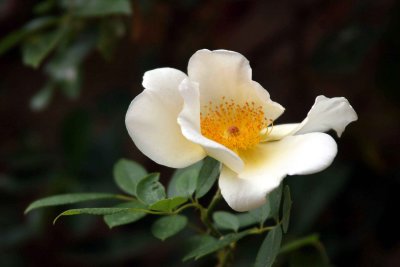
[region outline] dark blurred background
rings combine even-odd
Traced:
[[[227,49],[240,52],[250,60],[254,79],[268,89],[273,99],[287,108],[277,123],[302,121],[318,95],[347,97],[359,116],[359,120],[349,125],[339,142],[339,153],[331,167],[319,174],[285,179],[291,186],[294,209],[288,239],[318,232],[334,266],[400,266],[398,199],[400,184],[399,138],[400,34],[400,3],[393,0],[312,0],[246,1],[234,0],[212,1],[189,0],[183,1],[133,0],[129,12],[102,17],[96,14],[67,22],[74,29],[45,58],[36,70],[29,66],[29,56],[22,61],[21,52],[29,54],[29,42],[50,29],[36,31],[2,54],[0,63],[0,266],[213,266],[213,258],[193,262],[181,263],[184,233],[162,243],[151,236],[148,225],[152,218],[130,225],[109,230],[100,218],[81,216],[65,219],[53,226],[51,221],[63,208],[50,208],[23,215],[24,210],[31,201],[49,195],[70,192],[119,192],[112,179],[112,165],[121,157],[137,160],[150,171],[161,171],[165,183],[173,170],[158,166],[142,155],[130,140],[124,125],[124,116],[130,102],[142,89],[141,80],[144,72],[154,68],[168,66],[185,71],[189,57],[198,49]],[[0,38],[13,33],[35,18],[45,16],[63,17],[66,11],[59,7],[59,1],[0,0]],[[251,266],[262,238],[254,237],[239,243],[236,266]],[[311,247],[289,255],[282,266],[318,266],[311,263],[315,253]]]

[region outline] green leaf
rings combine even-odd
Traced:
[[[127,15],[131,14],[131,8],[129,0],[111,0],[113,1],[107,0],[66,0],[64,4],[65,7],[71,9],[73,14],[76,16],[85,17],[101,16],[114,15],[122,14],[123,15]]]
[[[4,54],[7,51],[16,45],[20,42],[27,36],[28,32],[24,29],[20,29],[11,33],[4,38],[0,41],[0,55]]]
[[[38,30],[53,24],[57,22],[58,20],[57,18],[53,17],[42,17],[33,20],[20,29],[11,33],[4,38],[0,41],[0,55],[4,54],[7,51],[16,45],[24,39],[30,34],[33,33]]]
[[[189,260],[189,259],[193,258],[196,260],[204,256],[217,251],[229,245],[233,242],[237,241],[248,234],[248,232],[244,231],[246,232],[228,234],[228,235],[224,236],[219,239],[217,239],[209,237],[201,239],[200,240],[199,244],[192,250],[184,256],[183,261]]]
[[[120,159],[114,166],[113,172],[115,181],[119,188],[125,192],[134,196],[136,196],[136,191],[137,185],[141,179],[142,179],[147,175],[147,171],[140,165],[136,162],[125,159]]]
[[[282,231],[281,227],[277,226],[273,230],[269,231],[260,248],[256,257],[256,259],[254,267],[271,267],[275,260],[275,259],[279,252],[281,244],[282,238]]]
[[[22,47],[23,59],[24,64],[32,67],[37,68],[44,59],[57,45],[63,36],[65,32],[63,28],[43,34],[37,35],[31,37],[24,43]]]
[[[125,35],[126,30],[125,25],[121,19],[113,19],[107,18],[102,21],[99,28],[100,32],[97,44],[97,48],[106,60],[111,58],[116,47],[119,39]]]
[[[106,214],[103,218],[107,225],[111,228],[118,226],[127,224],[132,223],[141,219],[146,216],[145,212],[136,211],[132,210],[127,210],[129,211],[123,211],[118,213],[107,215]],[[143,209],[147,209],[147,207],[142,203],[136,200],[128,202],[124,203],[123,203],[116,206],[118,208],[130,208]]]
[[[172,212],[173,210],[187,201],[187,198],[181,197],[175,197],[173,198],[163,199],[153,204],[148,208],[151,210],[153,210],[167,212]]]
[[[246,213],[242,213],[236,214],[236,216],[239,222],[239,226],[240,228],[244,228],[255,224],[259,224],[260,222],[260,220],[255,216],[252,213],[248,212],[244,212]]]
[[[209,235],[203,235],[191,236],[187,245],[188,251],[185,255],[182,261],[186,261],[192,258],[195,258],[197,254],[201,252],[202,248],[210,247],[215,245],[218,241],[219,240],[214,237]]]
[[[208,157],[203,161],[203,165],[200,171],[199,176],[197,181],[196,194],[196,198],[200,198],[206,194],[212,187],[216,180],[219,174],[220,170],[220,163],[216,160],[212,158]]]
[[[86,32],[74,37],[73,41],[67,43],[65,42],[58,45],[54,55],[47,61],[44,70],[49,77],[59,88],[64,95],[71,99],[74,99],[78,97],[80,92],[80,88],[83,81],[83,76],[82,63],[87,56],[96,44],[97,39],[95,35]]]
[[[271,205],[270,200],[269,202],[267,198],[267,202],[265,204],[258,208],[249,212],[249,215],[255,219],[260,225],[263,225],[264,223],[271,213]]]
[[[46,1],[42,1],[37,4],[33,7],[33,12],[36,14],[42,14],[49,13],[52,9],[56,7],[56,1],[54,0],[48,0]]]
[[[33,96],[30,101],[30,108],[35,111],[39,111],[44,109],[49,103],[53,95],[55,87],[55,83],[51,81],[49,81],[46,85]]]
[[[60,17],[58,16],[43,16],[34,19],[26,24],[23,28],[24,29],[28,32],[34,32],[50,26],[52,26],[60,22]]]
[[[67,194],[56,195],[40,199],[33,202],[29,205],[25,211],[27,213],[34,209],[51,206],[79,203],[80,202],[96,200],[103,199],[117,199],[116,195],[112,194],[104,193],[73,193]]]
[[[62,93],[67,97],[71,99],[76,99],[79,95],[83,77],[81,68],[78,66],[71,66],[67,71],[66,75],[64,76],[68,79],[60,80],[62,79],[58,80],[58,85]],[[67,78],[67,77],[69,73],[70,77]]]
[[[138,199],[145,203],[151,205],[165,198],[166,197],[165,190],[162,184],[158,181],[159,179],[159,173],[152,173],[147,176],[140,181],[137,185],[136,191]]]
[[[290,218],[290,214],[292,203],[289,186],[286,185],[284,189],[283,211],[282,224],[282,228],[284,233],[286,233],[288,229]]]
[[[171,216],[165,216],[160,218],[156,220],[152,226],[151,230],[153,235],[157,238],[158,238],[164,241],[166,239],[178,233],[182,230],[184,229],[188,222],[187,217],[186,217],[182,215],[175,215]]]
[[[279,216],[280,206],[282,195],[282,183],[281,185],[271,192],[268,196],[267,203],[269,203],[270,207],[270,216],[274,218],[275,220],[279,220]]]
[[[81,209],[72,209],[65,211],[60,214],[53,220],[53,224],[55,224],[58,219],[63,216],[82,215],[80,214],[93,215],[108,215],[131,210],[128,208],[83,208]]]
[[[236,232],[239,228],[239,221],[237,217],[233,214],[228,212],[222,211],[218,211],[214,213],[213,214],[213,219],[217,226],[224,229],[228,229],[232,230]]]
[[[96,44],[97,39],[95,35],[88,33],[82,33],[81,35],[75,36],[72,42],[62,46],[59,46],[55,54],[47,64],[46,63],[45,69],[46,73],[53,79],[57,81],[64,82],[75,82],[78,78],[77,71],[86,57],[92,50]]]
[[[218,239],[210,235],[204,234],[200,234],[202,235],[197,235],[191,236],[187,239],[184,245],[185,256],[186,257],[181,260],[185,261],[191,258],[195,258],[195,255],[189,257],[189,255],[193,253],[194,251],[199,249],[199,248],[218,241]]]
[[[199,175],[200,169],[202,165],[202,161],[192,165],[186,168],[176,170],[171,179],[168,186],[168,196],[173,197],[178,196],[190,198],[196,189],[197,183],[197,179]]]

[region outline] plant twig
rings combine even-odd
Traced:
[[[218,237],[222,236],[222,235],[214,226],[211,221],[211,216],[212,212],[215,208],[217,204],[221,199],[222,195],[221,197],[220,189],[219,188],[216,192],[207,208],[203,208],[203,210],[201,210],[201,218],[202,222],[206,225],[209,230],[210,233],[215,236]]]
[[[221,199],[222,196],[221,195],[220,189],[218,189],[213,197],[213,198],[210,203],[208,207],[207,208],[207,214],[206,214],[208,219],[212,218],[211,217],[211,214],[212,212],[215,208],[218,203]]]
[[[330,262],[329,258],[323,245],[319,240],[319,236],[317,234],[313,234],[294,241],[287,244],[281,248],[280,253],[280,254],[289,253],[291,252],[299,249],[306,246],[312,246],[316,248],[320,254],[322,259],[323,259],[324,263],[328,265]]]

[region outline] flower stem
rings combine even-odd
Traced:
[[[218,189],[216,193],[207,208],[206,208],[200,204],[197,200],[198,199],[192,199],[192,205],[198,209],[200,213],[200,217],[201,221],[207,229],[207,233],[208,233],[215,237],[220,237],[222,236],[220,232],[215,228],[210,219],[211,217],[210,215],[212,211],[215,207],[218,202],[221,198],[220,190]]]
[[[120,194],[116,194],[115,197],[117,199],[123,200],[126,201],[133,201],[137,199],[134,197],[129,196]]]
[[[206,215],[208,220],[210,220],[212,211],[214,210],[217,204],[221,199],[222,196],[221,195],[220,189],[218,189],[210,203],[207,209]]]
[[[319,252],[323,260],[328,265],[330,261],[325,249],[323,245],[319,240],[319,236],[317,234],[313,234],[300,239],[299,239],[287,244],[281,248],[280,253],[280,254],[289,253],[291,252],[299,249],[306,246],[314,246]]]
[[[319,239],[319,238],[317,234],[313,234],[303,238],[295,240],[287,244],[281,248],[280,253],[288,253],[309,245],[314,245],[316,241],[317,243]]]
[[[248,234],[251,235],[256,235],[264,233],[264,232],[269,231],[273,229],[278,226],[280,225],[278,223],[277,225],[265,227],[260,228],[258,227],[252,228],[248,230]]]
[[[236,243],[232,243],[231,245],[219,251],[217,255],[218,259],[218,263],[216,267],[228,267],[232,265],[233,261],[234,254],[233,253]]]

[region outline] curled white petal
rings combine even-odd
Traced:
[[[148,157],[159,164],[175,168],[182,168],[192,164],[200,160],[205,157],[205,152],[200,146],[188,140],[182,135],[180,127],[177,122],[178,115],[183,107],[183,100],[179,93],[178,89],[179,85],[186,77],[184,73],[178,70],[170,68],[161,68],[146,72],[143,78],[143,85],[146,89],[132,101],[127,112],[125,121],[128,132],[137,147]]]
[[[287,136],[279,141],[263,143],[241,155],[241,158],[245,161],[245,166],[242,172],[237,173],[224,166],[221,173],[219,181],[219,185],[223,196],[231,208],[237,211],[247,211],[258,207],[265,203],[267,194],[277,187],[286,175],[307,174],[318,172],[328,167],[332,162],[337,152],[337,146],[333,138],[326,134],[322,133],[311,133],[303,135]]]
[[[339,138],[343,132],[348,124],[358,119],[357,115],[352,106],[351,106],[346,98],[341,97],[328,98],[322,95],[317,97],[313,106],[309,112],[305,120],[302,122],[300,127],[296,130],[296,134],[302,134],[312,132],[323,132],[327,131],[331,129],[335,130]]]
[[[180,84],[180,91],[184,101],[184,105],[182,110],[178,117],[178,122],[181,127],[182,134],[189,140],[203,147],[207,154],[238,172],[242,170],[243,166],[243,161],[232,151],[226,147],[216,142],[205,137],[201,134],[200,123],[200,102],[198,84],[186,79]]]
[[[357,115],[353,108],[349,103],[347,99],[343,97],[328,98],[324,96],[318,96],[316,99],[314,104],[308,113],[307,117],[300,123],[295,123],[276,125],[269,127],[270,134],[265,137],[263,141],[270,141],[279,140],[287,136],[292,135],[303,134],[313,132],[325,132],[332,129],[336,131],[337,135],[340,137],[348,124],[358,119]]]

